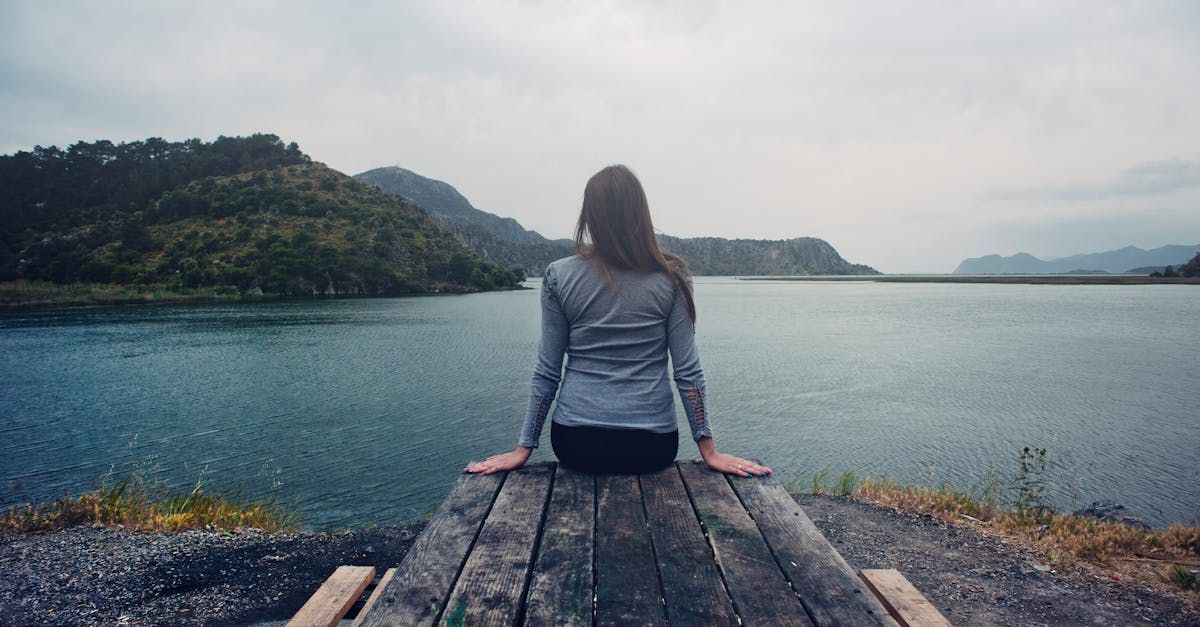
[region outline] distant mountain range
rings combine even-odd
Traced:
[[[519,268],[528,276],[539,276],[549,262],[573,253],[573,243],[567,239],[549,240],[535,231],[527,230],[516,221],[477,209],[451,185],[395,166],[378,168],[358,174],[355,178],[377,187],[386,193],[401,196],[424,208],[440,221],[458,238],[485,259],[508,268]],[[661,245],[685,259],[695,275],[857,275],[880,274],[871,267],[847,262],[824,240],[806,237],[783,240],[728,239],[714,237],[682,238],[659,234]]]
[[[1140,273],[1147,268],[1161,269],[1167,265],[1177,266],[1185,263],[1200,250],[1200,245],[1168,245],[1150,250],[1144,250],[1133,246],[1097,253],[1079,254],[1045,261],[1027,253],[1019,253],[1009,256],[991,255],[963,260],[954,271],[954,274],[1056,274],[1086,272]]]

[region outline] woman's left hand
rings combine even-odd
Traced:
[[[710,436],[705,436],[697,440],[697,446],[706,465],[714,471],[746,477],[755,476],[766,476],[772,472],[770,468],[750,460],[727,454],[718,452],[716,448],[714,439]]]
[[[703,458],[708,467],[716,471],[745,477],[756,476],[766,476],[772,472],[770,468],[749,460],[728,454],[715,452],[711,455]]]
[[[523,466],[530,456],[532,448],[519,446],[512,451],[492,456],[483,461],[470,463],[463,472],[488,475],[497,472],[502,472],[515,469]]]

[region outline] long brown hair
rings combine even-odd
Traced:
[[[638,179],[630,169],[623,165],[612,165],[601,170],[590,178],[585,188],[581,213],[575,232],[574,243],[576,251],[582,259],[597,257],[605,274],[609,279],[608,268],[628,269],[647,272],[661,271],[667,273],[678,292],[684,296],[689,317],[694,324],[696,317],[694,298],[688,280],[690,273],[684,259],[662,249],[655,236],[645,193]]]

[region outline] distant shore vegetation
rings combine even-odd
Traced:
[[[1185,264],[1181,265],[1177,269],[1169,265],[1161,271],[1152,272],[1149,276],[1156,278],[1195,278],[1200,277],[1200,251],[1195,256]]]
[[[89,293],[82,301],[125,302],[230,298],[235,295],[295,297],[396,295],[435,292],[462,292],[514,288],[523,278],[520,273],[486,262],[455,239],[421,208],[314,162],[293,143],[285,145],[276,135],[258,135],[172,142],[156,138],[129,143],[79,142],[62,151],[54,146],[0,157],[0,185],[7,191],[0,204],[0,277],[6,302],[79,302],[72,294]],[[56,296],[45,284],[65,286]]]

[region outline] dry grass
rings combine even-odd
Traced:
[[[95,524],[147,532],[176,532],[198,528],[228,530],[254,528],[269,532],[291,531],[297,528],[298,516],[271,502],[243,500],[205,492],[199,482],[187,493],[161,493],[134,474],[111,485],[106,485],[77,497],[65,496],[50,503],[25,505],[13,508],[0,517],[0,529],[12,532],[28,532],[45,531],[81,524]]]
[[[956,522],[964,515],[981,520],[991,520],[1001,513],[1000,508],[993,503],[976,497],[970,493],[945,487],[931,488],[901,484],[895,480],[867,478],[859,482],[855,491],[847,494],[905,511],[936,516],[950,522]]]
[[[859,478],[851,471],[827,483],[828,471],[815,474],[810,492],[846,495],[899,510],[932,516],[953,524],[968,525],[982,532],[1039,552],[1047,562],[1056,566],[1082,568],[1111,580],[1128,580],[1148,585],[1182,597],[1193,610],[1200,611],[1200,585],[1192,573],[1200,568],[1200,526],[1175,523],[1164,529],[1145,529],[1120,523],[1054,512],[1053,508],[1040,504],[1035,508],[1005,507],[993,497],[984,498],[969,492],[950,488],[904,485],[892,479]],[[796,483],[787,486],[795,492]]]

